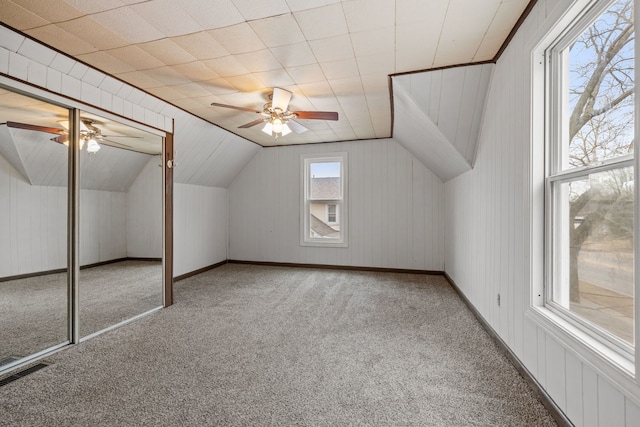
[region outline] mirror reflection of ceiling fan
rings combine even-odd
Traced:
[[[262,130],[263,132],[276,138],[287,135],[292,131],[296,133],[302,133],[307,131],[308,129],[293,119],[300,119],[329,120],[338,121],[338,112],[310,111],[289,111],[289,102],[293,94],[286,90],[278,88],[274,88],[271,97],[270,95],[271,102],[266,103],[261,111],[249,108],[217,103],[211,103],[212,106],[228,108],[261,114],[263,117],[240,126],[237,128],[249,128],[262,123],[266,123]]]
[[[81,118],[80,125],[80,149],[83,149],[86,143],[86,149],[88,153],[96,153],[100,148],[99,141],[105,145],[128,149],[133,149],[128,145],[113,141],[107,138],[138,138],[138,137],[122,135],[103,135],[101,129],[95,126],[96,122],[94,120],[86,118]],[[58,128],[8,121],[4,123],[7,127],[28,130],[43,132],[58,135],[50,140],[68,146],[69,140],[68,121],[61,121],[59,122],[63,128]]]

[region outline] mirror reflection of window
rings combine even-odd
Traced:
[[[59,122],[69,121],[69,110],[40,100],[0,88],[0,326],[0,371],[7,369],[31,355],[68,342],[67,294],[68,272],[67,245],[68,155],[68,132]]]

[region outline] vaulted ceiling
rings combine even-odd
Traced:
[[[493,60],[528,4],[529,0],[149,0],[1,0],[0,17],[4,23],[79,60],[148,92],[193,114],[263,146],[381,138],[392,136],[392,101],[389,75]],[[241,130],[237,127],[255,119],[255,113],[211,106],[213,102],[261,110],[274,86],[293,92],[290,110],[339,112],[339,121],[299,120],[310,131],[300,134],[291,134],[276,140],[260,131],[260,125]]]

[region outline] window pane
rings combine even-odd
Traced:
[[[566,183],[557,184],[555,195],[557,205],[558,221],[556,228],[556,278],[553,293],[553,300],[574,313],[633,345],[634,293],[633,271],[634,265],[633,233],[634,202],[633,189],[633,168],[622,168],[610,171],[592,174],[582,179]]]
[[[342,198],[341,189],[340,162],[315,162],[310,164],[310,199],[319,200],[337,200]],[[320,218],[325,217],[322,214]]]
[[[579,36],[571,46],[568,53],[568,83],[564,111],[562,134],[569,136],[562,139],[569,145],[562,147],[561,169],[565,169],[593,164],[633,152],[634,128],[634,102],[633,98],[634,78],[634,54],[632,0],[618,0]]]

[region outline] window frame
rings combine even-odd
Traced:
[[[347,168],[348,156],[346,152],[331,152],[333,153],[305,154],[301,155],[302,182],[301,201],[302,206],[301,213],[301,230],[300,245],[305,246],[328,247],[348,247],[348,222],[347,207],[348,191]],[[312,163],[331,163],[340,162],[340,171],[341,199],[322,200],[336,205],[336,221],[332,224],[340,224],[340,237],[336,238],[316,238],[310,237],[310,223],[311,203],[315,200],[310,198],[310,186],[311,182],[310,171]]]
[[[543,150],[532,146],[532,177],[534,184],[538,178],[543,182],[540,194],[536,191],[534,186],[531,200],[532,214],[532,231],[541,230],[540,238],[531,235],[531,256],[541,255],[542,264],[532,260],[531,309],[527,315],[550,334],[586,356],[592,365],[625,383],[631,381],[633,393],[637,395],[639,357],[635,348],[616,336],[570,312],[552,301],[552,281],[554,277],[554,263],[558,262],[558,257],[554,253],[557,233],[554,229],[557,212],[555,204],[554,186],[587,178],[592,174],[632,167],[635,182],[638,169],[638,156],[636,152],[582,167],[561,167],[562,143],[560,139],[562,120],[559,115],[562,110],[562,98],[563,68],[568,63],[561,57],[564,50],[616,1],[599,2],[595,0],[582,0],[575,3],[568,13],[558,19],[557,23],[536,47],[532,47],[532,123],[540,125],[545,129],[542,133],[532,129],[532,142],[544,140]],[[639,285],[638,275],[634,273],[634,340],[636,349],[639,341],[640,311],[637,300]],[[639,261],[638,227],[633,227],[634,271],[638,271]],[[634,132],[639,135],[638,108],[639,100],[637,94],[634,100]],[[634,223],[638,220],[639,190],[634,184]],[[638,57],[639,46],[636,41],[634,51],[635,69],[640,61]],[[544,207],[539,211],[535,210],[537,199]],[[634,7],[639,3],[635,0]],[[540,90],[543,95],[535,91]]]

